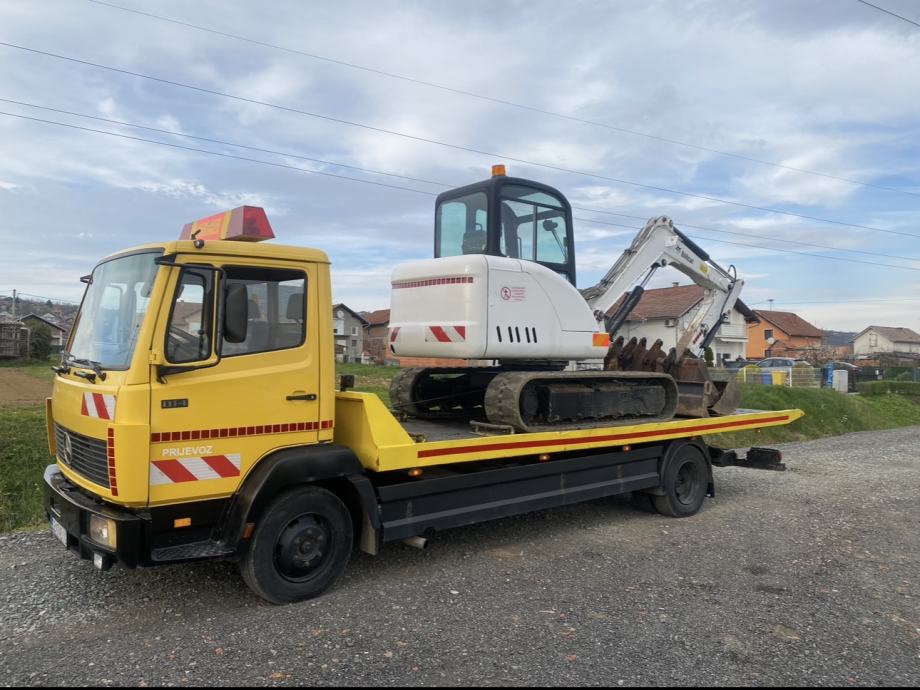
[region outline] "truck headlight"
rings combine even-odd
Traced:
[[[89,538],[102,546],[106,546],[113,550],[116,548],[116,524],[113,520],[97,515],[91,515],[89,522]]]

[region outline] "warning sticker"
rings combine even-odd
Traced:
[[[526,298],[526,289],[523,287],[515,287],[503,286],[500,291],[501,298],[506,301],[524,301]]]

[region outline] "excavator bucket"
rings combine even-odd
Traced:
[[[665,357],[662,347],[662,341],[658,340],[648,349],[645,338],[639,339],[633,338],[627,343],[621,335],[614,340],[605,359],[605,369],[619,371],[638,371],[667,373],[675,379],[678,389],[677,416],[702,418],[714,415],[720,416],[733,413],[740,403],[741,393],[735,376],[730,372],[710,372],[704,360],[688,355],[678,360],[674,347]]]
[[[670,372],[677,382],[679,393],[677,416],[696,417],[708,417],[712,415],[726,415],[734,412],[740,402],[741,392],[734,377],[728,376],[713,377],[704,360],[693,357],[686,356],[678,362],[675,371]]]

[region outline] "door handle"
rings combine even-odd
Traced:
[[[300,400],[307,401],[313,401],[317,399],[317,394],[308,393],[302,394],[293,394],[286,396],[286,399],[290,401],[296,401]]]

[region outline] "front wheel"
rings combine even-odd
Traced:
[[[343,572],[351,554],[353,543],[352,521],[348,510],[339,498],[327,490],[316,487],[299,487],[279,495],[262,513],[248,548],[240,563],[241,575],[249,587],[258,595],[270,602],[279,604],[308,599],[318,596],[331,586]]]
[[[653,495],[652,500],[657,511],[663,515],[675,517],[690,517],[699,511],[706,496],[709,483],[709,466],[701,451],[693,445],[685,445],[678,449],[670,459],[662,477],[663,496]]]

